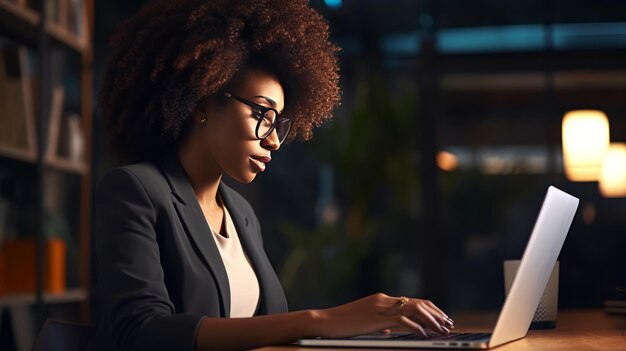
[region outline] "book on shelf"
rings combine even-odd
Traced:
[[[46,5],[46,20],[50,23],[56,24],[71,33],[81,37],[84,32],[84,24],[85,16],[83,0],[31,0],[31,7],[39,11]]]
[[[72,161],[82,163],[84,160],[84,137],[82,128],[81,123],[81,116],[75,113],[70,113],[67,118],[67,135],[66,139],[67,146],[66,146],[68,158]]]
[[[59,5],[60,5],[58,0],[45,0],[46,12],[46,20],[50,22],[60,24],[59,18],[60,16],[60,10]]]
[[[84,158],[84,137],[81,125],[81,119],[79,114],[72,112],[65,112],[61,117],[61,123],[59,126],[59,130],[57,142],[57,148],[53,158],[62,159],[75,164],[79,164],[83,162]]]
[[[49,119],[48,132],[48,141],[45,152],[45,159],[50,165],[60,161],[69,166],[79,168],[83,166],[85,145],[84,144],[84,136],[81,124],[81,118],[79,114],[69,111],[65,111],[64,106],[65,90],[62,85],[58,84],[53,87]]]
[[[55,158],[58,153],[59,145],[59,138],[61,123],[61,119],[63,112],[63,108],[65,91],[62,85],[55,85],[53,89],[52,94],[48,130],[48,141],[45,156],[48,160]]]
[[[83,0],[64,0],[69,2],[67,16],[67,27],[71,33],[75,34],[79,37],[83,38],[86,32],[86,20],[85,22],[86,14],[84,11],[84,7]]]
[[[36,274],[37,270],[36,263],[36,251],[37,243],[35,238],[20,238],[8,241],[0,248],[0,255],[2,258],[3,273],[0,277],[2,289],[2,294],[9,294],[32,293],[36,292]],[[62,293],[66,288],[66,282],[67,278],[66,271],[67,262],[66,257],[66,243],[63,239],[57,238],[47,238],[44,243],[44,291],[54,293]]]
[[[32,95],[31,77],[29,73],[28,52],[26,46],[6,46],[0,48],[0,148],[4,151],[32,158],[36,153],[35,127],[34,120],[34,111]]]

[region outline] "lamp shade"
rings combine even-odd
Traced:
[[[565,114],[562,123],[562,140],[564,167],[566,177],[572,181],[598,181],[602,164],[605,154],[608,149],[610,139],[608,118],[604,112],[597,110],[575,110]]]
[[[599,182],[600,193],[605,197],[626,197],[626,143],[611,143],[609,148],[606,154],[602,165]]]

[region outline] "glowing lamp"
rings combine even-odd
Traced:
[[[459,162],[458,157],[452,153],[447,151],[439,151],[436,157],[436,162],[440,169],[446,171],[451,172],[457,169]]]
[[[609,129],[608,118],[602,111],[594,110],[575,110],[565,114],[562,123],[562,140],[564,167],[566,177],[572,181],[597,181],[599,178],[600,171],[605,154],[609,146]]]
[[[611,143],[609,148],[605,156],[602,166],[599,181],[599,187],[601,194],[605,197],[626,197],[626,143]]]

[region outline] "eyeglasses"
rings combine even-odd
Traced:
[[[251,101],[235,95],[229,92],[224,92],[225,97],[234,99],[249,106],[253,109],[253,115],[258,121],[255,130],[256,137],[261,140],[266,138],[275,130],[276,130],[280,145],[282,144],[290,132],[291,126],[291,120],[287,118],[279,117],[279,112],[275,109],[257,104]]]

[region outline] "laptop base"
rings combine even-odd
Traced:
[[[322,338],[306,339],[299,340],[298,344],[302,346],[331,347],[351,347],[374,348],[383,348],[387,347],[396,348],[452,348],[475,349],[487,349],[490,336],[490,333],[453,333],[449,335],[433,337],[434,338],[422,338],[412,333],[393,333],[389,334],[377,333],[342,339],[326,339]]]

